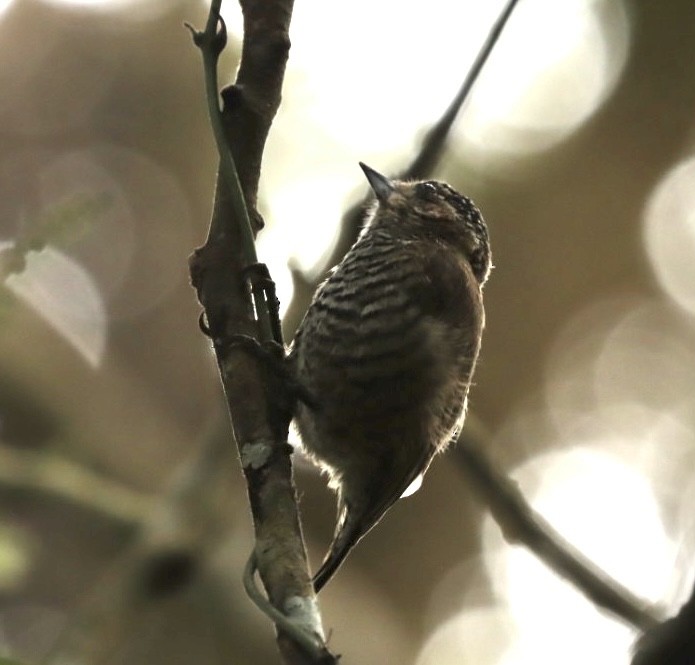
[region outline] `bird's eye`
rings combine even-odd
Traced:
[[[426,183],[421,183],[418,187],[418,194],[423,198],[429,201],[433,201],[438,200],[437,189],[433,183],[429,182],[424,182]]]

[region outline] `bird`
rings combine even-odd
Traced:
[[[421,479],[436,454],[442,452],[458,434],[465,418],[469,388],[480,349],[485,319],[482,290],[492,267],[488,229],[476,204],[444,182],[429,180],[393,180],[359,162],[376,198],[356,242],[317,290],[288,350],[287,361],[292,375],[314,398],[297,403],[295,421],[305,454],[329,476],[329,485],[337,494],[337,522],[331,546],[313,581],[315,592],[321,591],[351,550],[416,480]]]

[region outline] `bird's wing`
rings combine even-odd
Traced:
[[[425,315],[449,324],[458,325],[472,317],[476,304],[472,300],[480,290],[469,266],[460,260],[450,249],[434,246],[430,251],[413,256],[413,270],[420,271],[421,278],[416,281],[409,280],[405,282],[413,303],[418,304]],[[412,460],[411,465],[392,487],[378,482],[373,485],[373,494],[364,502],[368,509],[358,515],[350,511],[350,507],[340,500],[336,530],[330,549],[323,562],[313,579],[315,591],[319,591],[335,573],[351,550],[368,531],[372,529],[385,513],[403,494],[417,477],[425,473],[436,451],[435,446],[421,445],[418,449],[421,454]],[[384,468],[383,478],[390,478],[389,469]]]

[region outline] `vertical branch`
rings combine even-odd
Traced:
[[[251,560],[257,566],[274,612],[269,612],[278,627],[278,645],[286,663],[335,663],[323,640],[323,629],[308,571],[308,564],[298,514],[287,435],[290,417],[272,406],[282,386],[274,386],[253,357],[233,344],[241,335],[265,342],[273,339],[266,298],[252,278],[250,291],[247,285],[248,269],[257,265],[253,237],[264,225],[255,205],[265,140],[281,100],[281,90],[290,44],[288,32],[294,0],[240,0],[244,18],[244,35],[241,60],[235,83],[222,92],[223,108],[220,112],[217,91],[216,63],[225,41],[224,24],[219,16],[220,0],[213,0],[205,32],[193,32],[195,43],[203,50],[209,111],[221,159],[207,243],[195,251],[190,260],[191,279],[204,308],[248,488],[257,544]]]

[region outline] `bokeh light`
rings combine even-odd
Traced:
[[[89,273],[60,251],[48,247],[39,252],[30,252],[27,257],[25,270],[9,276],[5,283],[8,289],[30,307],[58,332],[67,342],[71,344],[90,365],[97,367],[100,363],[106,346],[107,322],[104,305],[99,291]],[[6,248],[11,243],[3,243]]]
[[[662,417],[690,403],[695,392],[695,378],[691,370],[694,361],[695,332],[685,316],[667,303],[655,299],[633,298],[608,298],[595,301],[568,319],[553,344],[546,362],[545,403],[554,427],[562,433],[582,422],[586,428],[594,421],[595,429],[608,428],[629,440],[638,439]],[[695,420],[691,419],[691,429],[695,424]]]
[[[606,441],[597,440],[577,441],[569,449],[538,456],[514,471],[513,476],[535,509],[557,529],[567,540],[609,575],[638,595],[655,602],[661,599],[669,583],[675,556],[675,547],[665,532],[656,501],[648,479],[641,468],[635,468],[629,455],[622,456],[606,452]],[[580,602],[596,613],[593,604],[583,598],[576,589],[558,578],[542,563],[533,571],[536,561],[520,547],[510,547],[502,543],[500,530],[490,519],[485,531],[486,551],[497,553],[502,548],[504,558],[501,569],[497,568],[499,561],[492,562],[491,576],[499,591],[505,595],[515,614],[525,620],[540,613],[563,607],[571,614]],[[541,597],[546,593],[558,597],[554,600]],[[567,594],[559,591],[560,587],[566,587]],[[576,625],[568,613],[568,622]]]
[[[513,415],[496,436],[501,446],[509,439],[532,442],[529,459],[511,475],[533,507],[573,545],[601,569],[643,599],[661,605],[670,615],[688,598],[694,577],[695,527],[689,497],[695,496],[695,421],[690,407],[695,386],[692,325],[671,306],[651,298],[623,297],[597,300],[568,320],[548,355],[544,404],[536,410],[528,407]],[[490,633],[499,637],[470,662],[520,665],[527,662],[554,664],[562,653],[563,663],[628,664],[636,633],[597,607],[527,550],[505,542],[497,525],[488,517],[483,536],[485,561],[496,598],[495,608],[484,615],[498,627],[487,626],[474,637],[461,627],[479,612],[461,598],[464,611],[435,631],[422,652],[441,656],[443,663],[456,662],[451,653],[461,656],[477,640]],[[498,649],[500,638],[509,648],[490,659],[489,649]]]
[[[291,301],[292,285],[284,258],[290,254],[300,270],[310,272],[316,262],[332,248],[336,228],[344,208],[344,195],[354,184],[354,180],[346,170],[334,167],[312,177],[279,182],[263,206],[269,217],[279,221],[259,235],[258,242],[259,256],[267,257],[267,262],[276,280],[279,299],[283,309]],[[360,171],[355,163],[354,170]]]
[[[554,145],[575,130],[593,114],[614,88],[627,61],[630,33],[626,11],[622,3],[603,0],[571,0],[560,3],[549,0],[530,0],[520,3],[497,47],[491,56],[458,129],[459,148],[466,154],[472,150],[484,161],[489,161],[496,153],[507,159],[512,155],[539,151]]]
[[[293,81],[303,99],[301,112],[307,125],[318,135],[326,135],[340,152],[367,157],[394,151],[402,152],[411,145],[414,130],[435,120],[447,105],[477,52],[484,36],[504,4],[500,1],[481,3],[452,3],[447,0],[434,0],[425,8],[416,3],[358,1],[338,11],[335,6],[319,1],[300,3],[295,7],[291,35],[293,39],[292,59]],[[340,30],[316,30],[317,25],[335,25],[340,22]],[[294,114],[301,110],[288,108]]]
[[[424,10],[415,4],[361,0],[340,13],[341,30],[316,30],[317,25],[332,25],[336,20],[336,7],[322,2],[302,2],[295,7],[291,33],[293,44],[286,81],[287,94],[274,125],[266,151],[263,190],[274,193],[265,201],[270,223],[261,242],[266,257],[278,255],[272,249],[284,247],[305,271],[321,263],[337,227],[348,195],[367,189],[356,162],[363,161],[385,173],[410,159],[419,140],[418,130],[432,124],[449,104],[504,3],[453,3],[437,0]],[[550,0],[528,0],[519,4],[477,85],[476,89],[455,130],[451,148],[460,150],[482,170],[498,155],[503,157],[542,150],[564,138],[595,112],[613,89],[623,69],[629,49],[629,24],[622,2],[573,0],[561,3]],[[292,293],[288,271],[279,265],[275,272],[281,293]],[[239,35],[241,23],[235,6],[228,8],[227,25]],[[397,14],[397,27],[384,34],[384,25],[390,25]],[[553,24],[552,30],[538,30],[538,26]]]
[[[107,13],[129,21],[140,21],[151,20],[169,10],[172,4],[169,0],[41,0],[45,3],[67,8],[83,9],[90,11]]]
[[[695,480],[695,420],[691,407],[695,384],[693,372],[695,333],[687,318],[667,303],[651,299],[624,298],[620,300],[609,298],[594,303],[568,320],[547,360],[545,401],[548,426],[545,431],[546,438],[553,437],[555,447],[570,447],[580,440],[595,440],[603,451],[617,456],[648,481],[661,512],[664,528],[679,550],[679,565],[672,567],[670,589],[662,591],[661,599],[675,609],[689,587],[683,583],[691,573],[690,561],[695,553],[695,543],[692,539],[693,518],[683,513],[684,497]],[[622,492],[619,476],[615,476],[616,492]]]
[[[679,558],[679,545],[667,535],[656,496],[638,454],[608,440],[576,440],[566,449],[537,456],[513,472],[513,477],[536,510],[572,544],[609,575],[647,601],[660,602],[667,598],[672,612],[682,600],[683,582],[692,572],[678,576],[678,597],[674,597],[674,566]],[[521,665],[531,662],[547,665],[561,661],[578,665],[589,662],[599,665],[628,664],[636,632],[604,612],[524,547],[507,544],[494,520],[487,517],[483,531],[483,555],[496,598],[483,608],[465,604],[465,608],[438,627],[429,637],[417,661],[418,665],[466,663]]]
[[[10,7],[14,0],[0,0],[0,16]]]
[[[318,135],[326,134],[343,150],[364,156],[410,149],[414,129],[431,124],[443,111],[472,62],[504,2],[453,3],[436,0],[423,11],[421,6],[392,2],[371,3],[361,0],[340,16],[341,31],[316,30],[316,25],[328,25],[336,21],[335,8],[322,2],[304,2],[295,8],[292,31],[294,42],[291,65],[304,98],[304,120]],[[539,150],[565,135],[596,110],[620,76],[628,53],[629,27],[623,2],[573,0],[561,3],[550,0],[528,0],[518,5],[478,84],[459,136],[486,150],[509,152]],[[398,28],[383,34],[396,15]],[[359,35],[359,48],[353,48],[355,35]],[[382,44],[388,36],[389,49],[385,51]],[[512,140],[515,128],[518,140]]]
[[[115,9],[128,3],[129,0],[44,0],[45,2],[49,2],[50,4],[70,6],[89,8],[94,8]]]
[[[652,268],[660,286],[671,299],[689,313],[695,314],[695,228],[695,158],[691,157],[677,165],[664,175],[652,193],[646,207],[644,222],[644,240],[647,252]]]
[[[665,304],[649,302],[626,313],[616,321],[612,329],[605,338],[594,368],[595,392],[599,403],[611,403],[617,400],[629,398],[655,410],[667,410],[687,401],[691,403],[695,390],[695,378],[692,369],[695,365],[695,333],[679,324],[677,319]]]
[[[515,471],[513,476],[534,507],[570,542],[611,576],[642,597],[654,601],[660,600],[669,586],[676,554],[674,545],[665,533],[655,498],[642,471],[631,467],[629,461],[605,452],[601,441],[581,442],[568,450],[536,457]],[[512,646],[498,662],[510,665],[532,662],[543,665],[557,662],[561,653],[563,663],[629,664],[630,647],[635,637],[634,631],[598,609],[572,585],[558,576],[526,549],[506,543],[495,523],[488,518],[484,532],[484,545],[489,573],[500,603],[507,608],[515,629]]]
[[[415,661],[417,665],[496,665],[517,636],[514,623],[508,612],[499,608],[483,607],[459,614],[444,622],[429,638]]]
[[[48,163],[39,175],[39,191],[43,207],[48,208],[75,197],[87,197],[103,202],[98,213],[88,221],[84,235],[69,249],[93,275],[109,307],[109,315],[114,319],[140,314],[156,305],[183,281],[187,279],[185,264],[187,255],[194,243],[189,204],[176,178],[144,152],[113,144],[97,144],[84,149],[63,154]],[[156,248],[158,261],[149,260]]]
[[[693,552],[695,552],[695,517],[691,508],[695,503],[695,478],[694,476],[683,490],[679,487],[673,488],[672,505],[675,504],[676,530],[679,535],[679,556],[670,594],[668,598],[672,607],[680,608],[688,599],[695,583],[695,563],[693,559]],[[692,460],[688,460],[691,469],[693,465]]]

